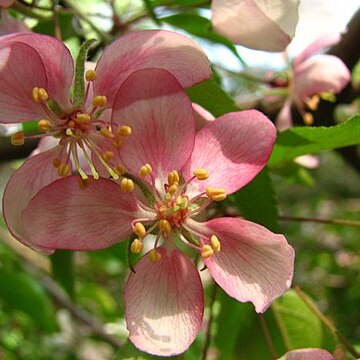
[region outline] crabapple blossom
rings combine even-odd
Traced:
[[[301,349],[293,350],[285,354],[286,355],[279,360],[334,360],[334,358],[328,351],[321,349],[311,348],[307,348],[305,349]]]
[[[212,204],[221,201],[251,181],[266,165],[276,138],[276,128],[263,114],[255,110],[229,113],[209,122],[196,133],[192,104],[177,79],[164,69],[148,69],[135,72],[126,79],[115,96],[112,115],[112,126],[129,126],[132,130],[120,149],[112,149],[110,143],[102,143],[102,150],[115,152],[108,163],[121,161],[124,168],[123,175],[119,180],[101,178],[96,181],[90,177],[79,184],[79,175],[69,176],[55,181],[41,189],[31,200],[22,214],[25,229],[32,229],[26,234],[32,246],[50,249],[91,250],[103,248],[127,239],[133,234],[131,253],[142,253],[145,242],[153,240],[151,248],[136,264],[125,286],[126,318],[130,339],[139,349],[153,354],[165,356],[184,352],[194,340],[201,326],[204,307],[203,291],[198,271],[193,261],[184,254],[189,252],[202,259],[213,278],[229,295],[242,302],[252,302],[257,312],[262,312],[291,285],[293,270],[294,252],[283,235],[275,234],[260,225],[236,217],[222,217],[200,222],[199,215],[207,215],[207,208]]]
[[[298,20],[298,8],[300,0],[218,0],[213,0],[211,5],[212,15],[212,23],[216,31],[225,36],[235,43],[252,49],[268,51],[283,51],[293,38]]]
[[[18,33],[0,37],[0,123],[23,123],[29,121],[38,121],[39,137],[50,136],[55,144],[48,150],[27,159],[20,169],[16,171],[8,183],[3,200],[4,216],[11,233],[23,243],[28,244],[26,232],[23,226],[21,215],[31,199],[40,189],[60,177],[68,176],[75,169],[84,181],[90,175],[97,180],[99,173],[105,173],[107,177],[118,178],[121,170],[117,164],[109,166],[107,160],[111,153],[102,152],[98,144],[104,139],[116,148],[120,147],[124,137],[130,134],[130,128],[110,124],[110,115],[116,90],[132,72],[146,68],[160,68],[165,69],[175,76],[184,88],[210,77],[211,73],[209,62],[202,49],[191,40],[181,35],[167,31],[157,30],[130,32],[107,47],[98,62],[95,69],[86,71],[85,80],[83,71],[79,74],[74,69],[74,63],[69,51],[63,43],[52,37],[30,33]],[[21,131],[12,135],[12,144],[21,145],[25,140],[25,134]],[[76,97],[75,92],[78,83],[82,84],[83,93]],[[85,168],[81,162],[81,156],[85,161]],[[72,87],[75,93],[71,97]]]
[[[277,118],[277,127],[280,129],[285,129],[292,126],[291,107],[293,103],[302,116],[305,124],[310,125],[313,123],[313,118],[309,110],[316,110],[316,109],[321,98],[332,100],[335,94],[341,91],[350,81],[351,75],[345,64],[337,56],[316,53],[328,47],[337,43],[340,39],[340,34],[329,34],[313,42],[294,58],[292,69],[292,74],[290,74],[289,87],[289,94]]]

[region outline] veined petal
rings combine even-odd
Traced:
[[[126,315],[127,326],[130,333],[130,340],[141,350],[153,354],[163,356],[170,356],[184,352],[194,340],[201,325],[204,307],[203,291],[199,275],[195,266],[186,256],[176,249],[169,249],[161,247],[156,250],[161,253],[161,260],[153,262],[148,255],[143,256],[135,266],[136,273],[130,273],[125,289]]]
[[[53,249],[82,250],[95,250],[105,248],[126,239],[131,233],[131,221],[137,217],[139,208],[133,193],[122,193],[118,184],[108,179],[89,180],[83,188],[79,187],[80,176],[68,176],[54,182],[40,190],[32,199],[23,214],[24,226],[30,227],[29,238],[32,244],[46,248]]]
[[[12,50],[14,46],[21,49],[16,52],[18,62],[22,61],[22,66],[16,68],[18,72],[21,70],[20,75],[14,74],[18,80],[14,86],[18,89],[22,88],[31,101],[32,98],[30,86],[44,87],[48,93],[50,98],[56,101],[61,106],[64,111],[72,111],[69,94],[74,74],[74,64],[70,52],[62,42],[50,36],[31,33],[17,33],[2,37],[0,40],[0,49],[5,51],[1,57],[0,64],[0,72],[2,77],[5,76],[2,72],[8,72],[9,67],[14,70],[14,65],[10,63]],[[33,56],[29,57],[29,51],[32,54],[36,53],[36,61]],[[33,81],[30,85],[26,78],[31,78]],[[10,59],[8,54],[10,50]],[[23,65],[26,60],[26,66]],[[2,98],[0,98],[2,104]]]
[[[197,131],[204,127],[205,125],[214,120],[215,120],[215,118],[210,112],[205,109],[200,105],[196,103],[192,103],[193,110],[195,122],[195,126]]]
[[[332,55],[316,55],[307,59],[294,69],[294,96],[295,96],[303,100],[310,96],[324,92],[329,92],[338,93],[350,82],[351,75],[345,64],[337,57]]]
[[[233,193],[251,181],[261,170],[265,165],[269,158],[276,139],[276,131],[274,126],[268,118],[258,111],[253,110],[229,113],[211,122],[199,131],[196,135],[194,149],[190,158],[184,169],[185,178],[192,176],[193,170],[197,168],[205,168],[209,173],[209,179],[197,183],[198,187],[202,190],[207,187],[219,187],[224,188],[227,194]],[[196,184],[195,179],[193,184]]]
[[[184,92],[178,81],[168,71],[157,69],[149,69],[135,72],[126,79],[116,96],[112,116],[112,121],[119,125],[129,125],[132,129],[132,134],[124,139],[123,144],[120,150],[125,166],[132,174],[137,175],[141,166],[148,163],[152,166],[154,178],[161,177],[170,171],[182,168],[189,157],[193,148],[195,134],[193,113],[191,101]]]
[[[294,257],[294,250],[286,241],[285,236],[276,234],[257,224],[237,218],[219,218],[203,223],[210,235],[215,234],[221,243],[221,250],[204,261],[214,279],[229,295],[242,302],[252,302],[257,312],[264,312],[275,298],[280,296],[290,287],[293,275]]]
[[[216,31],[220,33],[236,43],[256,50],[275,51],[283,51],[293,38],[298,20],[298,12],[299,0],[274,0],[270,2],[266,0],[212,0],[212,23]]]
[[[183,87],[187,87],[211,77],[210,63],[202,49],[192,40],[184,36],[177,33],[163,30],[143,30],[145,31],[131,32],[121,37],[106,48],[96,67],[98,79],[94,82],[95,94],[100,95],[106,95],[108,99],[108,104],[110,107],[117,91],[124,80],[132,73],[138,70],[153,68],[163,69],[169,71],[172,75],[176,77]]]
[[[328,351],[321,349],[311,348],[308,348],[304,349],[299,349],[288,352],[282,359],[285,360],[335,360],[335,359]]]
[[[13,236],[23,243],[31,247],[39,248],[43,251],[47,251],[39,246],[32,245],[27,229],[32,229],[32,227],[27,228],[23,223],[22,218],[22,214],[28,205],[32,197],[42,188],[58,178],[57,170],[53,165],[53,159],[59,154],[61,147],[57,146],[49,150],[28,158],[20,168],[13,174],[8,183],[4,193],[3,202],[3,212],[6,223]]]

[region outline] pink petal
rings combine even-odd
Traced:
[[[0,33],[0,35],[4,35],[17,32],[30,32],[31,30],[26,26],[24,22],[20,20],[9,15],[7,11],[5,10],[1,10]]]
[[[207,187],[220,187],[225,189],[228,194],[235,192],[252,180],[261,170],[265,165],[271,153],[276,137],[276,131],[274,126],[268,118],[258,111],[254,110],[248,110],[248,111],[236,112],[226,114],[210,123],[203,128],[196,134],[194,150],[183,172],[186,179],[191,176],[194,169],[199,168],[203,168],[207,170],[210,175],[208,180],[196,183],[201,190]]]
[[[300,349],[291,351],[286,354],[283,360],[335,360],[335,359],[328,351],[321,349],[309,348],[307,349]]]
[[[290,42],[294,35],[296,25],[298,21],[298,10],[299,0],[279,0],[271,2],[267,0],[241,0],[237,1],[231,0],[212,0],[212,23],[216,31],[230,39],[235,43],[257,50],[274,51],[283,51]]]
[[[214,279],[229,295],[242,302],[252,302],[257,312],[264,312],[275,298],[280,296],[290,287],[293,275],[294,257],[294,250],[286,241],[285,236],[276,234],[257,224],[237,218],[218,218],[207,222],[202,225],[207,228],[209,235],[216,234],[221,244],[221,251],[204,260],[204,261]]]
[[[24,225],[29,227],[29,241],[37,246],[53,249],[82,250],[95,250],[105,248],[124,240],[131,234],[131,221],[137,217],[138,207],[134,193],[122,193],[118,184],[110,180],[104,179],[92,180],[84,190],[79,187],[80,176],[68,176],[54,182],[40,190],[32,199],[23,214]]]
[[[205,109],[200,105],[196,103],[192,103],[193,110],[196,130],[200,130],[202,128],[207,124],[212,121],[216,119],[215,118],[210,112]]]
[[[157,249],[161,254],[161,259],[155,262],[151,261],[148,255],[143,256],[135,266],[136,273],[131,273],[125,288],[126,314],[127,327],[130,333],[130,340],[141,350],[153,354],[163,356],[170,356],[184,352],[194,340],[201,325],[204,307],[203,291],[198,271],[192,262],[178,250],[161,247]]]
[[[321,37],[317,39],[309,45],[294,58],[294,66],[300,65],[300,63],[306,60],[306,59],[322,50],[323,50],[338,43],[339,42],[341,38],[340,34],[337,32],[335,33],[330,33]]]
[[[305,99],[310,96],[324,92],[329,92],[338,93],[349,83],[351,76],[349,71],[343,62],[335,56],[331,55],[317,55],[309,58],[294,69],[294,92],[295,96],[301,99]]]
[[[291,110],[291,104],[292,106],[291,98],[287,98],[276,118],[276,128],[281,131],[285,130],[292,127],[293,125]]]
[[[203,50],[194,42],[190,39],[177,33],[161,30],[145,30],[126,34],[106,48],[96,67],[98,79],[94,84],[96,94],[107,96],[109,105],[111,105],[117,90],[124,80],[132,73],[141,69],[157,68],[166,70],[176,77],[183,87],[187,87],[211,77],[211,73],[210,64]]]
[[[148,163],[152,166],[155,178],[160,177],[175,169],[180,169],[188,159],[193,148],[194,140],[194,122],[191,102],[176,79],[168,71],[157,69],[141,70],[132,74],[122,85],[115,99],[112,120],[120,125],[129,125],[132,129],[132,135],[124,139],[121,152],[125,166],[131,173],[137,175],[141,166]]]
[[[13,236],[23,243],[32,247],[37,247],[31,243],[27,229],[32,229],[32,227],[27,228],[23,223],[22,218],[22,213],[29,203],[32,197],[42,188],[58,178],[57,170],[52,163],[54,158],[57,157],[62,147],[57,146],[52,149],[29,158],[23,164],[11,177],[6,187],[3,199],[3,214],[8,227]],[[46,249],[40,249],[44,251]]]
[[[44,87],[47,91],[50,98],[57,101],[64,111],[71,111],[72,107],[70,101],[69,95],[74,73],[74,66],[72,58],[69,51],[64,44],[53,37],[31,33],[17,33],[2,37],[0,40],[0,80],[8,86],[2,87],[0,93],[0,114],[7,102],[24,108],[25,106],[21,104],[20,99],[24,102],[31,104],[32,100],[31,92],[33,87]],[[20,110],[13,109],[19,118]],[[24,115],[21,119],[12,121],[23,121]],[[10,101],[13,96],[16,100]],[[2,115],[1,121],[6,116]],[[33,120],[31,117],[25,120]],[[35,108],[33,103],[30,107]],[[3,122],[10,122],[8,119]],[[25,61],[27,66],[23,66]]]

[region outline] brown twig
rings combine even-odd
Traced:
[[[344,219],[323,219],[315,218],[301,217],[283,216],[279,216],[279,220],[282,221],[288,221],[305,222],[309,222],[327,224],[340,225],[349,226],[360,227],[360,221]]]
[[[263,314],[258,314],[258,316],[262,330],[264,334],[267,345],[268,346],[271,357],[272,360],[276,360],[278,357],[276,353],[274,345],[271,338],[270,332],[266,323],[266,322],[265,318]]]

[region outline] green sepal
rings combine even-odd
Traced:
[[[73,92],[73,103],[75,108],[79,107],[83,104],[85,93],[85,82],[84,78],[85,64],[87,57],[88,50],[92,47],[91,46],[98,40],[94,39],[90,39],[85,41],[81,47],[78,55],[76,59],[75,68],[75,76]]]
[[[59,117],[62,118],[60,117],[64,116],[64,113],[59,104],[54,100],[48,100],[47,103],[47,105],[50,109],[52,111]]]

